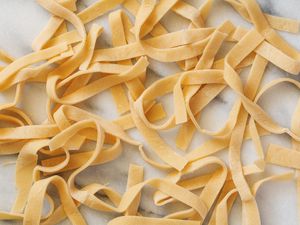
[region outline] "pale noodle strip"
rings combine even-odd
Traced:
[[[154,27],[167,12],[177,3],[177,0],[165,0],[167,1],[163,1],[156,4],[155,7],[148,18],[147,19],[147,23],[143,25],[142,31],[141,31],[140,35],[141,39],[143,37],[151,31]],[[143,1],[139,10],[143,7],[141,6],[144,4]],[[138,19],[138,14],[136,17],[137,21]]]
[[[207,181],[206,185],[205,185],[203,190],[200,195],[199,198],[203,200],[208,208],[209,209],[211,208],[220,191],[223,186],[227,176],[227,169],[225,165],[219,160],[213,157],[208,157],[188,164],[186,168],[179,173],[174,172],[167,175],[166,179],[176,183],[181,179],[181,176],[192,173],[198,169],[208,165],[212,165],[215,164],[221,167],[221,169],[216,170]],[[166,216],[169,218],[182,218],[180,219],[187,218],[196,218],[194,210],[185,210]],[[159,199],[160,192],[157,192],[154,196],[154,198],[159,198],[155,200],[160,204],[164,204],[164,202]]]
[[[84,24],[89,22],[98,17],[104,14],[117,6],[123,2],[125,1],[123,0],[104,0],[102,1],[98,1],[93,4],[82,11],[78,14],[79,18],[81,19]]]
[[[54,35],[54,37],[56,37],[62,34],[67,32],[68,30],[66,22],[64,21],[57,30]]]
[[[124,30],[123,28],[123,24],[119,13],[119,15],[115,13],[111,13],[110,15],[109,13],[109,22],[111,30],[112,38],[112,45],[114,46],[118,46],[127,44],[125,38]],[[110,89],[116,105],[117,110],[120,115],[125,113],[129,111],[129,102],[127,98],[125,90],[122,84],[117,84],[119,85],[114,86]],[[126,64],[131,65],[130,60],[128,60],[124,62],[119,63],[122,64]]]
[[[24,125],[32,125],[33,123],[32,121],[26,113],[25,113],[20,109],[16,107],[12,106],[13,107],[6,108],[8,109],[2,110],[2,114],[4,110],[4,113],[5,113],[15,116],[17,118],[21,119],[23,121]]]
[[[255,49],[255,52],[259,54],[280,68],[292,74],[297,75],[300,71],[300,65],[299,60],[293,58],[288,55],[284,52],[278,49],[272,45],[265,41]],[[242,29],[237,29],[235,33],[233,36],[234,39],[238,40],[242,39],[240,38],[245,35],[246,31]]]
[[[73,201],[67,188],[66,182],[62,178],[57,176],[54,176],[49,178],[38,181],[32,186],[29,196],[27,207],[25,208],[23,224],[30,225],[36,225],[40,224],[41,213],[43,201],[43,198],[46,192],[47,187],[51,184],[53,184],[57,187],[63,207],[67,215],[72,223],[82,224],[86,224],[86,223],[82,216],[79,212],[74,202]]]
[[[107,0],[103,0],[105,1],[100,1],[95,3],[78,14],[79,18],[81,19],[84,24],[89,22],[97,17],[102,15],[108,11],[115,7],[119,4],[123,2],[122,0],[117,0],[108,2]],[[49,21],[48,23],[41,33],[37,36],[32,45],[33,49],[35,50],[39,50],[49,43],[47,42],[52,38],[59,28],[63,22],[64,21],[63,19],[56,16],[52,16]],[[73,11],[76,11],[76,1],[72,0],[68,0],[66,1],[61,1],[65,7]]]
[[[293,168],[298,169],[300,168],[299,163],[300,157],[300,153],[297,151],[279,146],[272,144],[271,144],[268,149],[266,157],[266,162],[269,163],[281,166]]]
[[[230,165],[234,182],[242,200],[244,210],[243,223],[246,224],[260,224],[259,212],[258,211],[255,199],[254,199],[246,181],[243,174],[240,157],[240,150],[242,143],[241,139],[244,133],[247,119],[248,115],[244,108],[241,108],[239,114],[238,120],[231,137],[229,148],[229,153]],[[250,31],[230,52],[226,57],[225,62],[225,66],[224,77],[226,81],[231,80],[229,81],[234,82],[232,76],[237,73],[233,69],[236,65],[256,47],[262,40],[256,33],[255,31]],[[258,85],[256,87],[250,86],[250,79],[252,79],[260,81],[266,67],[267,63],[263,58],[257,56],[256,60],[252,67],[246,86],[244,90],[245,94],[250,98],[254,98]],[[235,85],[242,89],[240,83],[235,82],[234,85]],[[239,57],[236,57],[236,52],[239,52]],[[248,86],[253,88],[252,89],[248,88]],[[251,42],[247,39],[250,38]],[[256,38],[256,42],[254,41]]]
[[[191,110],[195,115],[199,114],[201,110],[221,92],[226,86],[227,85],[217,84],[210,84],[206,85],[201,89],[191,98],[190,102],[190,106]],[[194,124],[198,124],[189,120],[189,121],[181,126],[176,138],[176,143],[177,147],[183,150],[186,150],[191,141],[196,130]],[[241,68],[248,67],[246,66],[251,65],[254,59],[253,54],[251,54],[243,60],[239,65],[238,67]],[[224,66],[224,59],[220,59],[222,60],[215,61],[213,68],[216,69],[222,69]],[[188,103],[187,106],[189,106]]]
[[[252,191],[255,196],[257,192],[261,186],[262,185],[266,182],[271,181],[276,181],[280,180],[278,181],[285,180],[290,180],[294,178],[294,176],[293,172],[288,172],[290,173],[279,174],[270,176],[260,180],[254,183],[252,187]]]
[[[143,171],[143,167],[138,166],[133,164],[131,164],[129,168],[127,185],[127,189],[128,189],[137,184],[143,182],[144,173]],[[134,203],[128,209],[126,213],[127,216],[135,216],[137,213],[139,205],[141,198],[141,194],[139,194],[134,201]]]
[[[216,224],[217,225],[225,224],[229,224],[228,221],[229,209],[231,209],[232,202],[235,200],[237,189],[233,189],[226,194],[226,195],[218,205],[216,209],[215,220],[211,221],[210,225]],[[252,191],[255,196],[257,192],[261,185],[265,183],[265,182],[277,180],[284,180],[293,178],[293,174],[291,173],[288,173],[284,174],[280,174],[267,177],[256,182],[252,187]]]
[[[242,2],[245,6],[248,11],[250,17],[255,27],[266,39],[269,42],[281,51],[296,60],[299,60],[300,56],[299,52],[288,44],[285,40],[272,29],[270,27],[256,1],[254,0],[247,0],[249,1],[244,1]]]
[[[36,37],[32,44],[32,49],[36,51],[41,50],[43,47],[51,38],[55,33],[59,27],[63,22],[63,19],[60,18],[55,16],[52,16],[48,22],[48,23],[44,28],[40,34]]]
[[[225,141],[221,142],[218,138],[214,140],[205,142],[202,146],[196,149],[187,155],[187,158],[191,160],[191,161],[195,161],[201,158],[208,156],[212,154],[228,147],[229,141]],[[88,151],[90,152],[76,153],[71,155],[69,163],[66,167],[56,172],[61,172],[71,170],[77,168],[82,165],[85,160],[91,156],[92,152]],[[104,163],[119,156],[121,150],[119,145],[115,145],[111,147],[113,148],[104,149],[103,153],[96,159],[93,165],[96,165]],[[43,166],[53,166],[63,161],[65,157],[60,156],[41,161]],[[250,137],[249,126],[244,137],[245,139],[249,139]],[[260,131],[260,135],[266,135],[265,131]],[[244,171],[244,175],[248,173],[247,171]],[[206,150],[210,148],[212,150]]]
[[[199,18],[201,19],[200,23],[204,22],[202,20],[207,18],[209,10],[210,10],[212,4],[212,0],[207,0],[202,6],[199,11],[198,19]],[[137,13],[140,6],[140,4],[135,0],[128,0],[124,2],[124,7],[130,11],[135,17]],[[167,30],[159,23],[156,24],[151,32],[151,35],[155,36],[159,36],[167,33]],[[189,17],[189,12],[187,12],[186,7],[187,4],[181,1],[177,1],[177,2],[172,9],[176,12],[181,11],[181,10],[186,14],[185,17]],[[191,67],[195,66],[196,62],[195,57],[190,59],[184,61],[184,65],[183,66],[181,62],[177,62],[177,63],[181,68],[186,69],[189,67],[187,64],[195,64],[189,66]],[[189,27],[189,28],[193,28],[192,23]]]
[[[210,132],[205,130],[200,127],[196,121],[199,117],[199,111],[192,113],[192,109],[190,107],[191,101],[193,101],[193,97],[197,95],[197,91],[199,90],[201,86],[197,87],[188,87],[183,90],[187,96],[185,106],[187,108],[185,113],[183,110],[184,116],[187,112],[191,121],[187,121],[187,123],[182,125],[177,137],[176,142],[177,146],[181,149],[186,149],[189,142],[191,140],[195,130],[192,125],[193,124],[198,131],[212,135],[216,136],[220,136],[225,135],[226,137],[226,132],[231,130],[229,129],[226,131],[227,124],[217,132]],[[224,32],[228,35],[233,29],[233,27],[230,23],[226,22],[217,29],[222,33],[218,34],[216,29],[213,37],[208,44],[203,54],[200,58],[195,68],[196,69],[207,69],[212,67],[213,65],[214,58],[224,41],[225,36],[219,35]],[[186,127],[189,130],[187,134],[185,133]],[[198,96],[194,98],[195,99],[203,99]],[[177,110],[181,107],[178,105]],[[193,116],[196,115],[196,118]],[[225,134],[221,134],[225,132]]]
[[[270,26],[274,28],[275,29],[289,32],[294,33],[298,33],[299,31],[300,24],[299,21],[298,21],[291,19],[274,16],[268,14],[264,14],[264,15],[270,24]],[[232,5],[237,12],[245,19],[250,22],[251,22],[251,20],[246,8],[245,5],[244,5],[238,1],[234,0],[224,0],[227,2]]]
[[[83,101],[97,94],[98,93],[118,84],[131,80],[137,77],[141,73],[146,70],[146,66],[148,65],[146,58],[142,57],[134,66],[125,72],[117,75],[106,76],[90,83],[87,85],[67,95],[61,97],[57,96],[57,93],[51,93],[51,98],[55,100],[56,102],[64,104],[75,104],[79,102]],[[66,83],[71,81],[79,76],[87,74],[91,72],[97,72],[97,70],[93,70],[87,71],[78,72],[67,78],[56,86],[62,86]]]
[[[16,179],[17,195],[16,200],[13,207],[12,208],[12,212],[18,213],[22,213],[30,191],[32,184],[34,180],[33,175],[33,171],[37,163],[38,156],[37,155],[37,151],[38,151],[42,148],[48,145],[49,141],[49,140],[45,139],[47,140],[40,140],[29,142],[23,146],[22,150],[21,150],[17,160],[16,167]]]
[[[32,82],[45,82],[46,78],[46,77],[53,69],[52,65],[57,62],[61,60],[65,59],[73,55],[73,53],[70,49],[52,58],[46,62],[38,66],[34,67],[27,67],[20,70],[11,76],[8,77],[6,82],[5,83],[7,84],[5,88],[9,88],[15,84],[19,84],[24,81],[26,80]]]
[[[0,60],[6,63],[12,63],[14,60],[14,58],[8,54],[8,53],[1,49],[0,50]]]
[[[192,191],[200,189],[205,187],[212,177],[212,174],[206,174],[204,175],[198,176],[182,180],[180,180],[176,182],[178,185],[183,187],[188,190]],[[167,195],[160,192],[156,192],[154,195],[154,200],[155,204],[161,206],[175,201],[176,200]],[[243,172],[245,176],[248,176],[254,174],[259,172],[255,170],[248,170],[247,172],[247,166],[243,167]],[[231,174],[228,174],[226,181],[224,185],[227,185],[228,183],[232,183],[232,179]],[[166,179],[173,179],[174,182],[174,176],[179,175],[174,173],[171,173],[167,175]],[[216,175],[220,173],[220,169],[215,171]],[[203,162],[206,159],[202,159]],[[234,184],[230,185],[233,186],[233,185]]]
[[[296,108],[292,117],[291,124],[291,129],[295,134],[299,134],[300,133],[299,128],[299,115],[300,111],[299,99],[298,102],[296,106]],[[295,178],[297,194],[297,205],[298,221],[300,218],[300,183],[299,174],[299,170],[296,170],[295,174]],[[293,149],[299,151],[299,148],[300,146],[298,141],[292,139],[292,145]]]
[[[182,123],[187,121],[187,113],[185,109],[185,104],[189,105],[190,96],[193,96],[194,94],[201,86],[197,87],[191,87],[187,88],[182,91],[181,88],[181,84],[183,77],[184,79],[184,74],[179,80],[174,88],[174,98],[175,116],[176,124]],[[214,59],[215,56],[221,46],[227,35],[216,30],[207,45],[195,68],[196,69],[207,69],[211,67],[213,63]],[[187,103],[185,103],[184,95],[183,93],[185,90],[185,95],[189,97],[186,98]]]
[[[167,145],[160,137],[156,132],[148,128],[139,117],[137,114],[135,107],[132,104],[131,109],[131,111],[135,125],[140,132],[146,139],[158,156],[164,161],[178,170],[182,170],[183,168],[186,164],[186,160],[182,157],[181,157],[174,152],[173,151],[170,146]]]
[[[191,22],[189,25],[188,29],[191,29],[195,27],[204,27],[209,14],[211,10],[213,5],[213,1],[211,0],[206,0],[200,7],[198,10],[193,10],[196,12],[189,12],[190,10],[186,12],[184,12],[186,7],[187,8],[193,8],[187,4],[183,2],[177,2],[177,9],[181,10],[179,6],[178,8],[178,5],[181,6],[184,15],[181,15],[188,19],[192,14],[192,17],[190,18]],[[198,61],[197,57],[193,57],[193,58],[185,60],[183,63],[185,65],[181,66],[180,62],[179,65],[182,69],[187,70],[191,69],[196,67]],[[177,13],[179,13],[174,10],[175,7],[173,7],[173,10]]]
[[[89,67],[93,54],[93,53],[98,36],[100,35],[103,30],[104,29],[100,26],[93,24],[93,26],[91,28],[90,32],[87,37],[87,41],[86,48],[88,48],[88,50],[87,55],[85,59],[82,63],[79,68],[81,70],[85,70]]]
[[[117,43],[117,45],[122,45],[135,42],[134,34],[130,33],[125,33],[132,29],[132,25],[130,20],[124,12],[120,10],[110,14],[109,17],[112,29],[116,32],[115,39]],[[125,83],[132,98],[134,99],[138,98],[145,88],[143,83],[145,80],[146,76],[146,72],[142,72],[139,78],[137,78]],[[119,63],[127,65],[132,65],[132,64],[131,60],[126,60]],[[118,32],[116,28],[120,28]]]
[[[111,225],[139,225],[141,224],[150,225],[154,224],[159,225],[166,225],[164,224],[172,225],[176,225],[180,223],[180,224],[185,225],[195,225],[199,224],[199,221],[192,221],[184,220],[170,219],[150,218],[145,217],[129,216],[122,216],[124,217],[119,217],[110,221],[108,224]]]
[[[3,70],[0,73],[0,77],[1,75],[0,81],[2,85],[0,87],[1,90],[5,90],[8,86],[9,82],[5,80],[10,80],[19,70],[29,65],[46,59],[50,57],[55,56],[67,50],[67,46],[64,44],[60,45],[36,52],[18,59],[13,62]],[[7,86],[3,86],[4,83]]]
[[[15,140],[30,139],[34,139],[51,137],[58,133],[59,131],[56,125],[32,125],[28,126],[25,126],[13,128],[0,128],[0,140]]]
[[[177,2],[172,8],[173,11],[179,15],[185,18],[190,20],[194,24],[197,26],[201,27],[204,25],[202,19],[199,14],[198,10],[196,9],[191,5],[190,5],[183,1],[177,1]]]
[[[168,44],[170,48],[159,49],[155,47],[151,48],[147,45],[148,46],[147,50],[142,47],[136,43],[108,49],[100,49],[95,51],[93,59],[93,62],[100,61],[120,61],[133,58],[139,57],[145,55],[147,55],[152,58],[156,59],[160,61],[170,62],[181,61],[179,60],[190,58],[201,54],[205,45],[207,44],[208,38],[201,40],[202,35],[197,37],[200,38],[200,41],[189,45],[190,46],[182,46],[174,47],[182,44],[175,41],[177,40],[181,41],[180,36],[175,35],[177,36],[175,39],[170,36]],[[160,37],[154,38],[155,44],[160,42]],[[172,56],[172,54],[179,54],[177,53],[185,54],[182,56]],[[192,50],[192,48],[199,49],[197,53],[196,50]],[[146,43],[143,46],[148,42],[142,40],[142,43]]]
[[[228,225],[228,213],[229,215],[228,209],[228,205],[231,200],[236,198],[236,194],[237,190],[235,189],[233,189],[227,193],[222,200],[218,205],[216,209],[215,220],[215,224],[218,225],[222,225],[220,224],[227,225]]]
[[[234,189],[234,185],[232,181],[230,180],[225,183],[217,200],[216,205],[217,205],[214,211],[213,212],[208,224],[211,225],[216,225],[216,214],[219,206],[222,205],[223,199],[225,199],[227,194],[228,194]],[[232,197],[227,200],[227,205],[226,212],[229,214],[234,202],[236,198],[237,194],[234,194]],[[226,224],[226,219],[220,222]]]
[[[41,50],[47,43],[55,34],[62,25],[64,21],[62,18],[56,16],[52,16],[48,22],[48,23],[40,33],[34,40],[32,44],[32,49],[36,51]],[[58,0],[60,1],[56,1],[65,7],[73,11],[76,11],[76,0]]]
[[[117,158],[121,155],[122,151],[122,148],[118,139],[117,141],[111,148],[105,149],[104,149],[102,153],[93,163],[93,165],[98,165],[106,163],[113,160]],[[65,167],[59,170],[54,172],[54,173],[58,173],[76,169],[83,165],[86,160],[91,157],[92,153],[93,152],[90,151],[86,152],[72,154],[70,155],[70,159]],[[47,159],[42,161],[42,166],[47,167],[54,166],[63,161],[66,158],[63,156],[58,156],[58,157]]]
[[[69,44],[74,44],[81,41],[82,39],[81,37],[76,30],[71,30],[73,31],[65,32],[55,37],[48,41],[45,47],[48,47],[58,45],[58,44],[63,42]]]
[[[101,144],[103,135],[99,135],[101,139],[97,141],[97,143],[95,153],[82,167],[73,172],[69,179],[68,183],[69,183],[72,196],[76,199],[81,202],[85,199],[83,204],[86,204],[93,208],[97,209],[97,204],[90,205],[92,198],[88,197],[89,199],[83,198],[84,190],[79,190],[73,186],[74,179],[77,174],[85,168],[92,162],[96,155],[99,150]],[[140,185],[136,185],[128,190],[123,197],[117,210],[118,211],[122,211],[126,208],[131,204],[128,202],[132,202],[138,193],[132,190],[138,190],[143,187],[143,185],[148,183],[157,187],[158,183],[164,184],[159,188],[171,190],[172,189],[167,188],[170,184],[162,180],[150,180],[145,182]],[[66,130],[61,133],[54,139],[50,142],[50,149],[54,149],[64,145],[70,136],[68,135],[73,135],[77,132],[84,127],[88,127],[85,124],[93,125],[93,121],[87,120],[78,123]],[[196,209],[197,212],[203,217],[205,211],[206,211],[203,207],[203,203],[199,202],[190,202],[189,197],[185,200],[181,199],[176,193],[185,192],[185,189],[181,189],[174,186],[171,187],[178,191],[174,192],[175,198],[179,197],[179,199]],[[192,195],[186,192],[186,196]],[[99,128],[97,128],[100,132]]]

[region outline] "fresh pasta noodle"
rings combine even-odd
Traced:
[[[25,225],[55,225],[67,218],[72,224],[83,225],[88,222],[80,212],[81,204],[99,212],[110,212],[118,216],[107,223],[111,225],[131,225],[150,224],[170,225],[177,224],[190,225],[203,224],[205,220],[210,225],[226,225],[233,205],[238,197],[242,202],[242,225],[261,225],[260,214],[256,199],[259,188],[266,182],[295,179],[300,204],[299,153],[300,132],[299,128],[300,104],[295,109],[290,128],[282,127],[269,116],[257,102],[270,89],[281,83],[288,83],[300,88],[300,83],[292,78],[280,78],[260,86],[268,64],[272,64],[290,74],[298,75],[300,71],[300,53],[279,36],[274,29],[294,33],[299,31],[299,21],[292,20],[263,13],[255,0],[225,0],[246,20],[255,26],[250,29],[235,26],[231,21],[226,21],[216,27],[207,27],[206,23],[209,13],[214,9],[212,0],[206,0],[198,9],[185,1],[177,0],[156,1],[152,0],[100,0],[78,12],[75,0],[36,0],[39,4],[51,14],[51,18],[32,44],[34,52],[16,59],[0,49],[0,60],[4,63],[0,68],[0,92],[15,87],[14,100],[0,104],[0,155],[17,154],[15,182],[17,193],[14,203],[9,212],[0,211],[0,220],[20,220]],[[125,193],[120,193],[100,181],[83,185],[77,184],[78,176],[89,167],[96,166],[100,167],[121,157],[125,147],[124,142],[138,151],[141,158],[150,166],[163,171],[165,176],[144,179],[144,167],[130,162]],[[203,111],[225,88],[230,88],[237,95],[224,126],[216,131],[207,130],[198,123]],[[47,118],[43,123],[35,124],[19,106],[24,85],[35,82],[44,83],[48,99],[46,104]],[[80,104],[99,94],[109,90],[112,94],[119,116],[112,121],[83,109]],[[152,197],[154,205],[167,207],[171,203],[182,203],[186,208],[169,212],[160,218],[145,217],[139,208],[142,201],[143,190],[147,185],[156,189]],[[181,71],[157,80],[148,85],[146,81],[150,59],[165,63],[176,63]],[[189,21],[187,29],[170,32],[163,24],[162,20],[170,11]],[[265,155],[261,137],[271,134],[288,134],[292,143],[290,149],[274,144],[269,145]],[[108,16],[112,47],[100,48],[95,46],[105,28],[92,21],[101,16]],[[245,140],[253,140],[257,159],[245,166],[241,159],[242,145]],[[264,175],[265,167],[270,164],[296,169],[295,173]],[[174,141],[181,152],[177,151],[159,134],[177,127],[179,131]],[[196,131],[210,137],[199,146],[186,152]],[[175,110],[169,115],[160,99],[170,93]],[[234,45],[222,58],[218,58],[218,53],[227,41]],[[56,187],[60,201],[59,206],[47,190],[52,185]],[[226,149],[228,153],[229,166],[214,154]],[[136,129],[148,146],[130,136],[129,129]],[[241,80],[240,73],[247,67],[251,67],[245,84]],[[46,198],[50,207],[46,215],[42,215],[43,203]],[[247,178],[260,173],[261,178],[252,183]],[[99,192],[110,201],[99,198]],[[89,30],[84,25],[88,23],[92,23]],[[75,28],[69,31],[68,22]]]

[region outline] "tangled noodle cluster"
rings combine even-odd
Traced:
[[[255,194],[262,183],[270,180],[294,178],[293,173],[269,176],[250,185],[245,178],[263,172],[266,163],[299,169],[300,152],[300,104],[296,108],[290,128],[280,127],[257,103],[261,96],[272,87],[284,82],[292,83],[300,89],[300,83],[294,79],[286,78],[277,79],[260,88],[260,83],[267,65],[271,63],[289,73],[297,75],[300,71],[300,54],[279,36],[274,29],[296,33],[300,25],[296,21],[264,14],[254,0],[225,0],[244,18],[255,26],[249,30],[235,26],[228,20],[216,27],[205,27],[206,20],[212,7],[213,0],[206,0],[199,9],[181,0],[100,0],[76,14],[76,0],[36,0],[40,5],[52,14],[48,23],[33,43],[34,52],[15,60],[3,51],[0,52],[0,59],[7,64],[0,68],[0,91],[16,86],[15,98],[13,102],[1,105],[1,121],[7,125],[0,128],[0,151],[2,155],[17,154],[16,175],[17,197],[10,212],[0,212],[0,220],[22,220],[25,225],[55,224],[67,218],[74,224],[87,224],[78,209],[81,204],[99,211],[118,213],[120,216],[110,221],[110,225],[139,225],[143,224],[180,225],[203,224],[205,219],[209,225],[227,224],[229,211],[238,196],[242,201],[244,225],[261,225]],[[154,167],[168,171],[166,178],[143,179],[143,167],[135,165],[130,165],[126,192],[122,195],[106,185],[98,183],[92,183],[82,187],[75,184],[77,175],[90,166],[103,164],[116,159],[122,152],[122,142],[135,146],[144,160]],[[198,123],[202,110],[228,86],[238,95],[224,127],[215,132],[202,128]],[[17,105],[24,85],[30,82],[45,82],[48,97],[47,108],[47,120],[37,126]],[[153,197],[155,204],[161,206],[177,201],[187,205],[186,209],[167,215],[163,218],[145,218],[138,210],[142,189],[148,185],[157,189]],[[120,117],[111,121],[79,108],[78,104],[106,90],[110,90],[114,98]],[[148,57],[164,63],[176,62],[183,72],[161,78],[145,88],[144,83],[148,65]],[[187,149],[196,131],[212,137],[196,149],[179,155],[161,138],[158,132],[170,129],[179,126],[176,142],[177,147],[183,150]],[[95,49],[95,45],[104,28],[94,23],[86,33],[85,24],[107,13],[112,35],[112,48]],[[274,145],[270,145],[265,157],[259,137],[264,135],[286,133],[292,138],[293,150]],[[159,21],[171,10],[191,22],[187,29],[169,33]],[[242,142],[247,139],[253,139],[257,152],[257,160],[251,165],[243,166],[240,158]],[[161,161],[149,157],[142,144],[128,135],[127,131],[135,127]],[[169,93],[173,94],[174,112],[168,119],[159,98]],[[61,206],[55,206],[53,197],[46,193],[50,183],[58,189]],[[215,56],[226,41],[235,44],[222,59],[215,60]],[[213,154],[228,147],[229,167]],[[251,67],[246,84],[242,83],[239,74],[245,67]],[[43,202],[46,197],[51,205],[48,215],[42,216]],[[195,175],[195,171],[201,170],[215,164],[214,170],[204,175]],[[110,200],[111,204],[97,197],[100,191]],[[94,149],[85,149],[85,142],[95,142]],[[66,28],[68,22],[76,28],[70,31]],[[67,179],[60,175],[72,171]],[[129,19],[128,13],[135,17],[134,23]],[[121,4],[123,9],[110,11]],[[164,123],[154,123],[164,118]],[[197,195],[194,190],[202,190]]]

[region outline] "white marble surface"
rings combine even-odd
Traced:
[[[31,45],[32,41],[46,23],[49,15],[32,0],[12,0],[8,1],[0,0],[0,46],[14,56],[18,57],[31,52]],[[266,183],[258,192],[257,199],[263,225],[297,225],[296,206],[296,195],[295,184],[291,181]],[[80,175],[79,184],[88,183],[93,181],[107,183],[121,193],[125,190],[129,162],[145,166],[146,178],[158,176],[163,176],[163,174],[145,163],[133,147],[124,145],[125,151],[119,159],[105,165],[90,168]],[[289,127],[292,114],[300,92],[293,86],[285,84],[268,92],[260,101],[264,109],[279,123]],[[226,90],[206,108],[199,123],[204,127],[210,129],[216,129],[224,124],[235,97],[231,90]],[[32,84],[27,86],[22,98],[21,107],[30,115],[37,125],[45,119],[45,90],[43,85]],[[15,197],[14,176],[15,169],[14,165],[1,165],[15,159],[15,155],[8,157],[0,157],[0,210],[9,210]],[[300,20],[300,0],[287,0],[283,1],[273,0],[259,0],[260,4],[266,12],[276,15],[289,17]],[[222,0],[216,0],[214,9],[208,21],[208,25],[216,25],[228,18],[234,23],[248,27],[251,25],[241,19],[237,13],[227,4]],[[107,92],[94,97],[84,105],[87,109],[104,117],[110,119],[117,116],[111,95]],[[152,189],[145,189],[141,206],[141,211],[148,216],[162,216],[175,206],[164,208],[159,208],[153,205],[151,198]],[[90,225],[100,225],[104,224],[115,215],[105,213],[101,213],[82,207],[82,211]],[[149,83],[160,75],[167,75],[178,70],[175,65],[164,65],[152,62],[151,66],[152,70]],[[262,139],[265,150],[269,143],[275,143],[286,146],[290,146],[290,139],[284,135],[268,136]],[[269,64],[268,70],[263,80],[263,84],[280,77],[290,76]],[[172,14],[162,21],[172,30],[179,29],[186,26],[186,21],[180,20]],[[243,161],[246,165],[255,159],[254,148],[252,142],[246,142],[243,147]],[[109,45],[110,41],[107,19],[103,17],[95,21],[105,27],[105,33],[99,42],[99,46]],[[241,224],[241,208],[238,201],[233,209],[230,219],[230,224],[235,225]],[[300,36],[282,33],[285,38],[289,40],[291,44],[300,50]],[[173,141],[175,130],[161,134],[175,148]],[[267,165],[266,174],[285,171],[286,169]],[[191,147],[197,146],[207,138],[202,135],[197,135]],[[11,100],[11,91],[0,95],[0,102]],[[172,104],[169,97],[164,99],[168,110],[172,111]],[[85,0],[80,2],[80,8],[90,4],[96,0]],[[227,154],[226,150],[216,155],[227,161]],[[203,0],[192,0],[193,4],[200,5]],[[130,134],[139,139],[137,132],[133,130]],[[0,221],[0,224],[11,224],[13,223]],[[300,79],[293,75],[293,79]],[[70,222],[63,222],[64,225]]]

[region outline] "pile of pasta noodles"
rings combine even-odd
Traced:
[[[258,189],[265,182],[278,179],[295,179],[300,191],[300,180],[298,172],[300,165],[300,103],[296,107],[290,128],[281,127],[256,103],[267,90],[283,82],[290,83],[300,88],[300,84],[296,79],[286,78],[275,79],[261,88],[260,84],[268,64],[273,64],[289,74],[297,75],[300,71],[300,54],[278,35],[277,30],[296,33],[300,24],[294,20],[264,14],[255,0],[226,0],[243,18],[254,25],[251,29],[239,28],[228,20],[216,27],[206,27],[205,22],[211,10],[219,10],[213,5],[213,0],[206,0],[198,9],[182,0],[99,0],[78,13],[75,0],[36,0],[40,5],[52,15],[48,23],[32,44],[33,52],[16,60],[1,50],[0,59],[6,64],[0,68],[0,88],[1,92],[16,86],[14,101],[1,105],[0,155],[18,154],[16,165],[16,178],[17,196],[10,212],[0,212],[0,220],[22,220],[24,225],[47,224],[56,224],[67,218],[74,224],[88,224],[78,209],[82,204],[96,211],[117,213],[118,217],[110,221],[108,225],[148,225],[157,224],[166,225],[227,224],[228,216],[235,201],[240,197],[242,204],[242,224],[247,225],[257,225],[261,223],[255,196]],[[144,180],[142,166],[133,164],[129,166],[127,189],[121,194],[102,182],[81,186],[76,183],[76,177],[89,166],[100,166],[121,156],[123,143],[135,146],[145,163],[167,172],[167,177]],[[217,131],[212,131],[202,128],[198,123],[202,110],[226,88],[230,88],[237,96],[224,127]],[[44,82],[47,93],[47,120],[40,124],[33,124],[29,116],[18,107],[23,86],[31,82]],[[111,90],[120,117],[112,121],[80,108],[79,104],[102,92]],[[159,207],[181,201],[187,208],[158,218],[146,217],[139,212],[142,190],[146,185],[156,189],[152,201]],[[149,58],[164,63],[176,63],[182,71],[159,79],[146,88],[145,82]],[[105,14],[108,15],[112,38],[112,47],[95,49],[96,43],[104,29],[95,22],[88,31],[84,25]],[[169,33],[160,21],[170,10],[190,21],[189,28]],[[265,156],[260,137],[270,134],[286,134],[290,136],[293,148],[289,149],[276,145],[270,145]],[[295,172],[267,176],[254,183],[247,182],[247,178],[263,172],[267,163],[293,168]],[[244,166],[241,160],[241,148],[243,141],[252,139],[258,156],[253,164]],[[178,126],[176,144],[183,154],[178,154],[158,133]],[[196,131],[212,137],[194,150],[186,152]],[[160,98],[172,93],[175,113],[168,117]],[[146,151],[143,144],[129,135],[128,130],[135,127],[151,148]],[[215,60],[215,56],[226,41],[234,45],[222,59]],[[56,187],[61,203],[57,205],[47,189],[52,185]],[[213,154],[228,148],[228,165]],[[249,66],[250,70],[246,83],[241,82],[240,73]],[[46,198],[50,204],[48,215],[42,215],[43,203]],[[213,165],[214,169],[203,175],[196,175],[196,171],[204,170]],[[86,143],[94,143],[93,149],[86,149]],[[99,192],[106,196],[109,202],[98,197]],[[157,157],[150,157],[148,151],[152,151]],[[66,24],[71,24],[75,29],[69,30]],[[127,15],[134,16],[134,22]],[[67,171],[69,176],[63,176]]]

